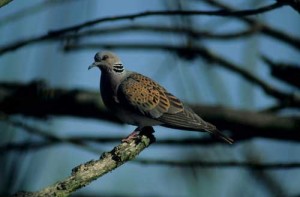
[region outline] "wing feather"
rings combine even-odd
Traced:
[[[157,119],[165,124],[163,126],[171,128],[186,130],[203,131],[209,132],[210,133],[231,144],[233,143],[233,140],[229,137],[228,137],[220,131],[213,125],[205,121],[195,113],[188,107],[184,105],[184,111],[174,114],[165,114]]]
[[[170,93],[165,90],[164,88],[154,81],[147,77],[137,73],[132,73],[121,83],[118,89],[118,99],[121,104],[128,109],[133,110],[151,118],[157,119],[165,113],[170,114],[174,114],[183,111],[183,105],[179,99],[178,99]]]
[[[213,125],[205,121],[201,118],[195,113],[188,106],[184,106],[182,102],[177,98],[170,93],[165,90],[164,88],[154,81],[147,77],[137,73],[131,73],[120,85],[118,88],[118,99],[121,105],[127,109],[145,116],[162,122],[164,126],[177,129],[200,131],[206,131],[221,138],[229,143],[233,143],[233,140],[223,134]]]

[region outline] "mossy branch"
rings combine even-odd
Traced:
[[[154,132],[153,127],[145,127],[138,135],[133,138],[129,138],[124,142],[117,146],[109,152],[104,152],[98,160],[92,160],[76,167],[72,169],[71,175],[65,179],[47,187],[36,192],[19,192],[13,196],[20,197],[29,197],[52,196],[63,197],[68,196],[72,193],[81,188],[89,184],[93,181],[104,175],[109,172],[110,172],[128,161],[133,160],[136,156],[153,142],[155,141]]]
[[[0,0],[0,8],[4,6],[13,1],[14,0]]]

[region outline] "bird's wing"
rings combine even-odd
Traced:
[[[122,81],[122,82],[118,88],[117,96],[120,103],[121,104],[128,109],[133,110],[142,114],[150,118],[157,119],[164,114],[175,114],[180,112],[184,110],[182,102],[174,96],[165,90],[164,88],[154,81],[147,77],[137,73],[131,73],[126,79]]]
[[[175,114],[164,114],[160,117],[158,119],[166,125],[163,125],[169,127],[174,128],[188,130],[213,130],[217,128],[213,125],[205,121],[200,117],[191,109],[188,106],[184,105],[184,110]]]
[[[186,106],[177,98],[168,92],[160,85],[149,78],[140,74],[136,73],[132,73],[119,85],[118,90],[117,96],[120,104],[124,107],[136,113],[140,113],[145,116],[162,122],[164,126],[177,129],[189,130],[202,131],[206,131],[215,135],[230,143],[234,141],[223,134],[213,125],[205,121],[196,114],[193,110]]]
[[[220,131],[213,125],[205,121],[200,117],[192,111],[193,110],[186,106],[184,106],[184,110],[181,112],[174,114],[164,114],[160,117],[157,119],[162,122],[163,122],[165,127],[180,129],[184,130],[205,131],[210,133],[232,145],[233,141],[230,137],[228,137]]]

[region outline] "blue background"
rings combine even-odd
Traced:
[[[183,168],[167,166],[143,165],[134,162],[130,162],[75,193],[80,194],[105,194],[135,196],[270,196],[275,194],[287,196],[299,194],[300,169],[288,170],[253,171],[248,169],[234,168]],[[134,50],[114,49],[122,60],[126,68],[139,72],[154,79],[187,103],[198,103],[210,105],[220,105],[240,109],[259,110],[274,104],[274,99],[267,96],[260,88],[249,83],[236,74],[216,65],[205,62],[198,58],[189,62],[169,52],[158,50]],[[47,1],[43,0],[27,1],[16,0],[0,9],[0,47],[18,40],[45,34],[50,31],[82,23],[97,18],[122,15],[154,10],[164,10],[177,9],[180,4],[184,9],[215,10],[201,1],[121,1],[83,0]],[[72,51],[67,53],[63,51],[61,42],[46,42],[31,45],[0,56],[0,80],[10,82],[28,82],[38,79],[46,80],[50,86],[68,89],[78,88],[99,91],[99,70],[86,70],[93,61],[94,54],[103,48]],[[117,144],[93,144],[99,154],[92,153],[74,145],[65,144],[20,154],[6,153],[0,156],[3,168],[0,173],[0,189],[3,193],[23,190],[36,191],[68,176],[72,168],[91,159],[97,159],[102,152],[110,150]],[[140,154],[139,158],[175,160],[179,161],[190,160],[213,161],[251,161],[260,163],[277,162],[300,162],[299,156],[300,146],[295,143],[262,139],[255,139],[230,146],[219,144],[211,146],[151,146]],[[299,52],[289,46],[262,35],[255,35],[247,38],[226,41],[214,40],[202,40],[192,44],[202,43],[214,52],[223,56],[275,86],[287,91],[295,91],[294,89],[271,78],[268,67],[259,60],[260,52],[276,60],[299,63]],[[13,116],[17,119],[61,137],[80,136],[127,136],[135,127],[118,125],[97,120],[68,117],[52,117],[42,120],[19,116]],[[93,27],[100,29],[128,25],[152,25],[188,27],[220,33],[243,30],[246,26],[233,18],[198,16],[183,17],[177,16],[168,17],[152,16],[137,19],[103,23]],[[189,41],[187,37],[176,33],[172,34],[135,32],[119,34],[113,33],[84,39],[82,43],[138,43],[184,45]],[[292,35],[300,37],[299,13],[287,6],[267,13],[255,16],[254,18]],[[14,142],[39,139],[18,128],[0,121],[1,136],[0,143]],[[172,138],[203,137],[208,134],[188,132],[157,127],[155,136],[160,139]],[[273,1],[251,1],[231,0],[226,2],[238,9],[251,8],[273,3]],[[4,187],[9,178],[13,184],[8,188]],[[10,173],[13,167],[15,171],[14,177]]]

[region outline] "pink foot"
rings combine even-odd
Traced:
[[[136,129],[129,135],[125,138],[120,141],[129,143],[129,141],[131,141],[133,139],[137,138],[137,137],[139,134],[140,132],[138,127],[137,129]]]

